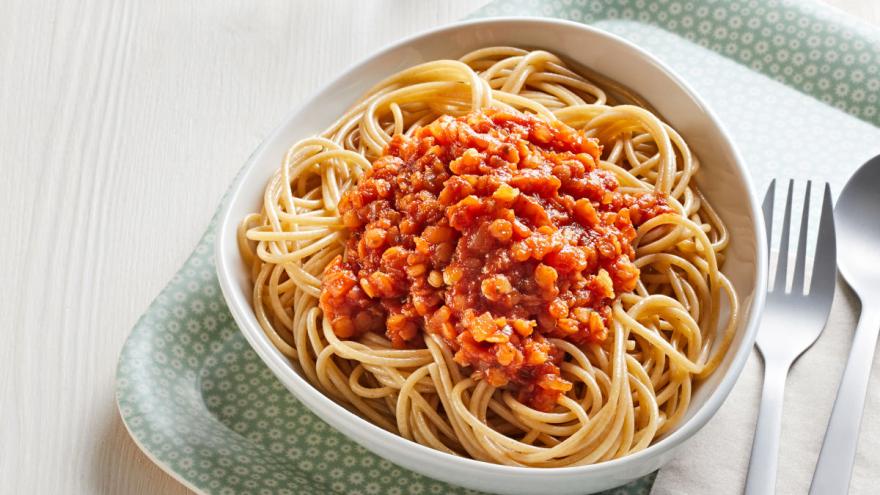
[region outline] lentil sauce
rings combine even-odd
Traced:
[[[367,332],[385,333],[395,348],[424,347],[423,332],[440,335],[455,353],[455,361],[497,387],[508,386],[523,403],[542,411],[552,410],[559,396],[573,386],[559,374],[563,353],[548,339],[559,338],[579,346],[606,341],[615,298],[635,288],[639,274],[632,245],[638,225],[659,214],[672,211],[664,195],[650,192],[632,194],[620,192],[615,175],[597,166],[602,150],[597,141],[562,123],[519,112],[488,109],[457,118],[443,116],[409,136],[395,135],[360,183],[345,194],[338,207],[345,226],[350,232],[344,257],[333,259],[324,272],[320,306],[338,338],[355,338]]]

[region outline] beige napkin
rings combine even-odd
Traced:
[[[777,494],[807,494],[840,378],[846,361],[859,312],[859,301],[840,278],[828,324],[817,342],[792,367],[786,385],[777,487]],[[762,364],[760,356],[754,351],[732,392],[715,417],[682,448],[675,459],[660,470],[652,490],[652,495],[712,495],[743,494],[762,383]],[[851,494],[880,494],[880,356],[874,363],[861,429],[860,441],[850,489]]]

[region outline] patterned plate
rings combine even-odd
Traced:
[[[222,494],[427,494],[472,493],[411,473],[366,451],[326,425],[295,400],[272,375],[246,343],[227,310],[218,286],[212,258],[215,218],[189,259],[138,321],[121,354],[117,376],[117,399],[121,415],[134,440],[156,463],[195,491]],[[678,71],[712,106],[731,131],[760,188],[772,177],[797,176],[829,181],[837,192],[856,167],[880,151],[878,100],[880,93],[880,35],[835,12],[813,3],[739,1],[555,0],[519,0],[490,3],[477,16],[516,15],[554,16],[592,24],[638,43]],[[648,494],[654,475],[609,492],[619,495]],[[837,159],[833,168],[823,166],[830,155]]]

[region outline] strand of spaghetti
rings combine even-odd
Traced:
[[[258,255],[266,262],[280,264],[297,261],[314,254],[327,247],[335,243],[340,241],[343,237],[340,232],[333,232],[321,239],[307,246],[285,254],[281,254],[269,253],[265,243],[258,245]],[[277,246],[277,243],[271,244]]]
[[[625,324],[648,342],[659,349],[662,349],[667,356],[674,362],[689,372],[694,373],[699,373],[703,367],[691,361],[678,350],[658,334],[649,330],[623,310],[619,303],[614,304],[614,312],[615,318]]]
[[[366,371],[363,365],[359,364],[354,369],[349,377],[349,386],[355,394],[362,397],[373,398],[380,398],[392,395],[395,393],[395,389],[387,386],[373,387],[362,386],[359,381]]]
[[[254,302],[260,302],[255,305],[255,315],[263,330],[274,346],[280,350],[281,352],[289,357],[296,355],[296,350],[292,347],[279,336],[273,325],[269,324],[268,316],[262,303],[264,296],[263,292],[264,282],[269,273],[272,269],[272,265],[264,265],[260,271],[254,284],[253,295]]]
[[[381,351],[374,351],[366,352],[358,349],[357,347],[366,347],[354,342],[344,342],[338,339],[333,332],[329,323],[324,318],[323,325],[323,334],[329,345],[341,357],[358,361],[363,363],[397,367],[402,367],[421,366],[430,362],[430,353],[426,351],[414,357],[406,357],[398,358],[383,356]]]
[[[427,82],[408,85],[394,91],[371,100],[360,121],[361,138],[366,144],[372,154],[379,155],[390,140],[390,136],[378,125],[377,110],[393,100],[399,104],[414,101],[423,100],[428,97],[442,98],[445,93],[451,93],[460,90],[461,86],[455,82],[440,81],[438,82]]]
[[[488,458],[484,450],[479,444],[476,439],[468,434],[469,432],[466,426],[459,416],[452,413],[453,409],[450,400],[451,390],[452,386],[449,378],[448,369],[441,361],[435,361],[439,367],[430,369],[431,376],[434,382],[442,405],[448,416],[456,437],[468,455],[476,459],[487,460]]]
[[[732,284],[726,277],[721,277],[719,280],[722,287],[725,291],[730,305],[730,315],[726,326],[722,334],[722,339],[714,353],[711,357],[707,359],[702,372],[696,375],[699,378],[704,378],[718,367],[732,342],[735,335],[736,326],[736,322],[739,317],[739,305],[737,297]],[[712,350],[707,348],[706,353]]]
[[[404,438],[412,439],[412,434],[410,428],[409,416],[410,410],[409,406],[413,388],[415,383],[422,378],[428,376],[429,372],[429,365],[427,364],[420,367],[409,376],[400,390],[396,406],[396,411],[397,429]]]

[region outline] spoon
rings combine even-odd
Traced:
[[[835,220],[837,236],[837,260],[839,271],[859,298],[861,309],[860,319],[853,337],[852,345],[833,408],[811,484],[810,495],[845,494],[848,490],[858,442],[859,431],[874,354],[880,328],[880,154],[863,165],[850,179],[841,193],[835,208]]]

